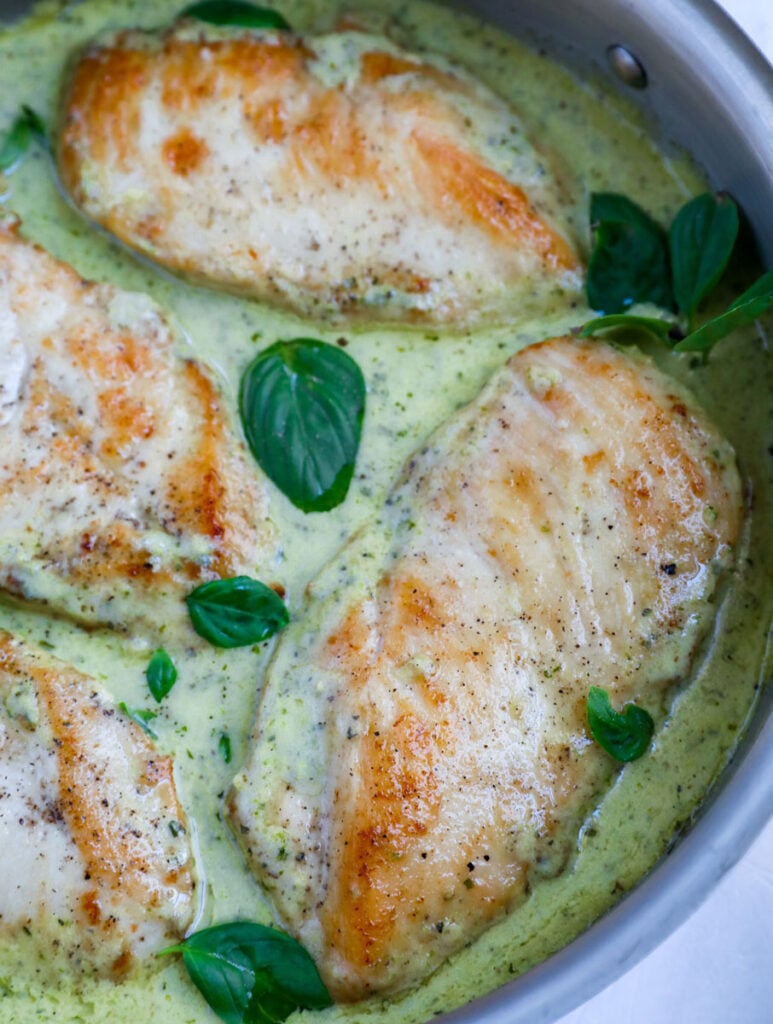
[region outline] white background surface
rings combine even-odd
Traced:
[[[641,963],[589,1002],[560,1020],[559,1024],[773,1024],[773,825],[772,821],[741,861],[728,874],[693,916]],[[773,0],[719,0],[722,4],[773,64]]]

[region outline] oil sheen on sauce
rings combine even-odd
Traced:
[[[771,541],[762,528],[773,491],[764,433],[772,389],[766,337],[757,325],[721,344],[705,368],[687,357],[660,356],[668,371],[686,381],[738,452],[741,471],[753,498],[736,570],[726,587],[712,637],[702,650],[691,678],[675,697],[652,754],[626,767],[581,832],[575,864],[558,878],[536,882],[527,901],[400,1001],[336,1007],[324,1012],[325,1021],[420,1022],[467,1001],[518,975],[575,937],[653,866],[694,812],[734,749],[765,675],[766,625],[770,618]],[[2,187],[4,204],[22,217],[24,233],[76,267],[82,275],[151,294],[166,309],[198,355],[213,366],[234,406],[241,372],[257,351],[277,340],[310,335],[344,343],[367,377],[369,403],[355,480],[346,503],[328,514],[305,516],[272,489],[272,513],[284,550],[272,577],[286,587],[291,612],[300,608],[305,585],[359,526],[377,515],[402,463],[436,426],[476,394],[495,368],[519,348],[584,322],[590,314],[557,292],[538,318],[468,334],[335,327],[307,322],[248,301],[183,283],[133,257],[83,220],[63,198],[47,155],[35,150]],[[546,57],[466,16],[420,2],[362,0],[357,6],[378,19],[390,14],[398,41],[413,49],[426,48],[460,61],[514,105],[534,141],[563,160],[570,211],[578,236],[587,238],[586,213],[590,191],[625,192],[665,223],[691,194],[705,190],[705,182],[686,157],[659,147],[634,112],[599,81],[580,81]],[[187,629],[169,630],[163,643],[178,663],[179,681],[154,720],[161,750],[175,755],[180,793],[195,829],[201,875],[200,926],[239,917],[270,923],[271,909],[244,865],[221,815],[222,798],[246,753],[246,739],[271,645],[228,652],[211,649]],[[33,936],[0,947],[0,1023],[145,1020],[160,1024],[215,1020],[175,959],[121,985],[89,980],[76,991],[64,966],[38,955]],[[72,53],[103,28],[163,26],[185,5],[179,0],[86,0],[81,4],[42,3],[27,21],[0,33],[0,129],[9,125],[23,102],[54,123],[60,79]],[[0,627],[27,637],[101,680],[118,701],[137,707],[151,707],[144,675],[149,651],[140,641],[107,632],[85,633],[65,624],[0,604]],[[340,10],[335,0],[286,0],[277,6],[297,30],[331,28]],[[233,760],[225,765],[218,748],[223,734],[231,740]],[[347,54],[331,49],[326,56],[336,74]]]

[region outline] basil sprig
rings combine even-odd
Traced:
[[[155,730],[151,727],[150,722],[158,717],[156,712],[148,710],[138,709],[130,707],[124,702],[119,702],[119,709],[133,721],[154,740],[158,740],[158,735]]]
[[[595,234],[595,244],[590,258],[586,285],[588,301],[592,308],[607,314],[621,313],[635,303],[649,302],[670,310],[673,302],[668,261],[668,247],[665,232],[643,209],[626,197],[615,193],[594,193],[591,198],[590,220]]]
[[[160,703],[173,687],[177,679],[177,669],[169,655],[163,648],[159,648],[152,654],[146,669],[146,678],[149,690],[156,701]]]
[[[737,206],[726,193],[708,193],[696,197],[681,208],[670,227],[669,234],[669,249],[672,269],[674,298],[681,313],[686,317],[691,329],[694,315],[699,305],[717,284],[727,265],[733,250],[739,230],[739,216]]]
[[[31,144],[35,140],[46,143],[46,131],[44,123],[38,114],[25,104],[11,126],[0,139],[0,171],[5,172],[10,171],[26,154]]]
[[[654,730],[654,722],[648,712],[634,704],[627,704],[622,713],[615,712],[611,704],[609,694],[601,687],[590,687],[587,699],[587,718],[592,735],[602,748],[618,761],[629,762],[641,757],[649,746]]]
[[[298,1008],[317,1010],[330,1006],[332,1001],[309,954],[293,938],[278,930],[250,922],[233,922],[204,929],[189,936],[180,944],[163,950],[160,955],[181,952],[190,977],[214,1012],[227,1024],[278,1024]]]
[[[262,469],[295,506],[308,513],[327,511],[339,505],[346,497],[351,481],[360,440],[366,393],[364,378],[356,362],[338,347],[312,339],[302,338],[274,344],[256,357],[243,374],[240,392],[240,408],[242,423],[249,446]]]
[[[291,26],[283,16],[272,9],[254,5],[243,0],[204,0],[186,7],[177,17],[187,17],[221,26],[229,26],[286,31],[291,31]]]
[[[666,269],[670,276],[669,291],[645,288],[646,281],[660,280],[664,264],[660,248],[654,256],[656,228],[662,242],[666,236],[641,208],[623,196],[603,193],[592,196],[591,219],[596,231],[596,244],[590,261],[587,286],[588,304],[607,313],[587,323],[578,332],[585,337],[621,328],[643,330],[673,345],[677,352],[701,351],[705,358],[716,343],[739,327],[752,322],[773,305],[773,272],[766,273],[722,313],[698,327],[694,328],[694,317],[700,305],[720,280],[732,255],[739,230],[739,214],[736,204],[724,193],[701,195],[689,201],[678,213],[669,230]],[[681,320],[630,316],[620,311],[635,301],[649,301],[672,313],[675,305],[681,315]],[[642,231],[650,233],[649,242],[642,244],[636,233]],[[613,228],[618,243],[610,247],[607,243]],[[669,298],[660,300],[655,296],[658,290]],[[614,227],[625,221],[625,230]]]
[[[232,578],[216,580],[201,585],[185,598],[192,624],[197,633],[213,645],[222,648],[233,648],[262,642],[284,628],[290,620],[285,604],[275,591],[258,581],[246,576]]]

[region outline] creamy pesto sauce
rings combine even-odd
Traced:
[[[317,1016],[326,1020],[421,1021],[487,991],[540,961],[591,923],[652,867],[694,812],[732,752],[765,674],[765,625],[770,619],[771,546],[762,529],[773,491],[764,433],[772,386],[766,339],[756,326],[722,344],[707,367],[692,367],[690,357],[659,356],[668,370],[687,382],[734,445],[755,496],[737,572],[728,583],[713,636],[704,646],[692,679],[677,696],[652,753],[625,769],[582,831],[575,866],[556,879],[537,882],[526,902],[408,996],[396,1001],[335,1008]],[[292,612],[300,612],[304,588],[357,528],[377,515],[403,461],[439,422],[475,395],[494,369],[517,349],[584,321],[588,314],[558,293],[539,319],[470,334],[429,334],[415,330],[344,330],[306,322],[257,304],[181,283],[115,245],[85,222],[58,191],[48,158],[36,151],[8,180],[5,204],[22,216],[24,233],[73,265],[85,276],[150,293],[167,310],[192,349],[214,367],[233,406],[242,369],[257,351],[278,339],[312,335],[334,342],[342,337],[368,380],[368,407],[356,478],[346,504],[328,514],[304,516],[272,488],[272,514],[282,538],[283,559],[264,576],[284,583]],[[428,49],[459,61],[514,104],[529,134],[561,164],[569,218],[582,238],[589,191],[603,189],[625,192],[666,221],[689,195],[705,188],[701,176],[684,156],[665,156],[632,110],[597,81],[581,83],[554,63],[477,22],[424,3],[360,0],[375,18],[393,11],[399,44]],[[179,681],[154,721],[161,748],[175,755],[181,796],[195,826],[202,880],[201,924],[243,917],[269,922],[272,914],[221,820],[222,796],[245,757],[247,736],[270,650],[215,651],[186,629],[166,636],[165,645],[179,665]],[[0,949],[0,1023],[152,1020],[156,1024],[214,1021],[178,961],[119,986],[90,980],[75,992],[67,974],[36,953],[34,935]],[[36,16],[0,36],[0,128],[9,124],[23,102],[54,123],[61,74],[75,50],[102,28],[162,25],[183,5],[182,0],[94,0],[76,5],[42,4]],[[114,634],[83,631],[26,611],[0,606],[0,626],[52,647],[57,656],[100,678],[117,699],[139,707],[153,707],[143,676],[149,651],[142,642]],[[278,7],[298,29],[327,29],[335,23],[336,0],[284,0]],[[232,740],[233,762],[225,766],[217,750],[223,732]],[[347,56],[327,53],[332,66]]]

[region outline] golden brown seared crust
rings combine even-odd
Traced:
[[[78,62],[64,97],[59,161],[63,180],[79,207],[130,245],[175,270],[255,297],[279,302],[305,313],[334,313],[384,320],[462,324],[523,310],[535,289],[579,286],[578,257],[560,229],[558,190],[514,115],[500,100],[459,68],[400,51],[381,37],[342,33],[353,55],[351,72],[331,82],[327,52],[342,34],[303,39],[285,33],[221,32],[184,22],[161,34],[126,32],[87,50]]]
[[[146,958],[183,934],[195,911],[192,855],[183,812],[178,802],[170,758],[159,755],[144,732],[116,709],[97,682],[0,631],[0,816],[2,887],[0,898],[0,931],[31,931],[44,955],[65,956],[74,971],[123,977],[136,961]]]
[[[607,688],[615,707],[634,700],[659,718],[667,688],[688,674],[697,644],[713,619],[718,576],[731,563],[743,508],[733,452],[683,389],[643,357],[622,353],[601,342],[554,339],[518,353],[470,406],[456,414],[411,461],[382,514],[316,582],[306,614],[283,635],[263,693],[251,756],[228,801],[238,834],[254,871],[274,896],[279,913],[312,952],[336,998],[348,1000],[404,988],[418,981],[523,897],[530,875],[561,872],[576,844],[580,823],[611,779],[615,763],[588,735],[585,701],[591,684]]]
[[[182,599],[197,582],[252,571],[273,556],[273,534],[267,519],[267,501],[253,466],[228,421],[212,377],[200,363],[177,353],[171,329],[147,298],[81,280],[73,270],[17,236],[14,224],[0,225],[0,299],[3,311],[0,357],[0,587],[16,597],[46,604],[51,610],[85,623],[156,630],[170,614],[181,613]]]

